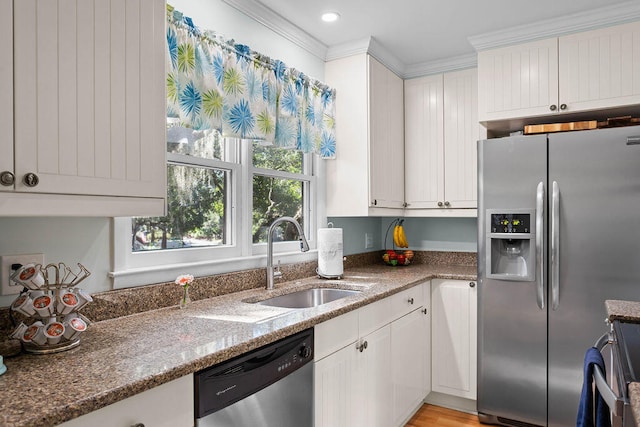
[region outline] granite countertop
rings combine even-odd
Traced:
[[[605,305],[609,321],[619,320],[619,321],[636,323],[640,322],[640,302],[620,300],[606,300]]]
[[[608,320],[612,322],[616,320],[624,322],[631,322],[636,323],[640,322],[640,302],[620,300],[606,300],[605,305],[607,312]],[[631,383],[628,388],[629,398],[631,405],[634,418],[637,425],[640,425],[640,383]]]
[[[432,278],[476,280],[476,267],[447,265],[416,265],[393,268],[381,265],[345,269],[344,280],[324,280],[314,277],[282,283],[273,290],[252,289],[192,302],[188,308],[182,310],[175,306],[93,323],[84,334],[80,346],[64,352],[46,355],[22,355],[4,359],[8,371],[0,377],[0,426],[51,426],[93,411],[154,387],[213,365],[267,344]],[[257,305],[250,303],[288,292],[295,288],[313,287],[321,280],[322,286],[360,289],[362,293],[309,309],[290,309]]]

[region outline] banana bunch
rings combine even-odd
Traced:
[[[395,225],[393,234],[394,242],[395,245],[400,248],[408,248],[408,244],[407,240],[402,223],[404,221],[400,221]]]

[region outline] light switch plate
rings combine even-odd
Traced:
[[[44,265],[44,254],[23,254],[21,255],[6,255],[0,256],[0,295],[8,295],[19,294],[23,287],[10,280],[10,276],[13,272],[10,267],[14,264],[26,265],[31,263]]]

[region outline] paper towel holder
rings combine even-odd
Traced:
[[[344,278],[344,275],[327,275],[323,274],[318,271],[318,268],[316,268],[316,273],[318,276],[320,278],[332,280],[340,280]]]

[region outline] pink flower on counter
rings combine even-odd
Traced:
[[[186,288],[187,287],[193,282],[194,278],[193,276],[189,274],[184,274],[186,275],[181,275],[176,278],[175,283],[182,286]]]

